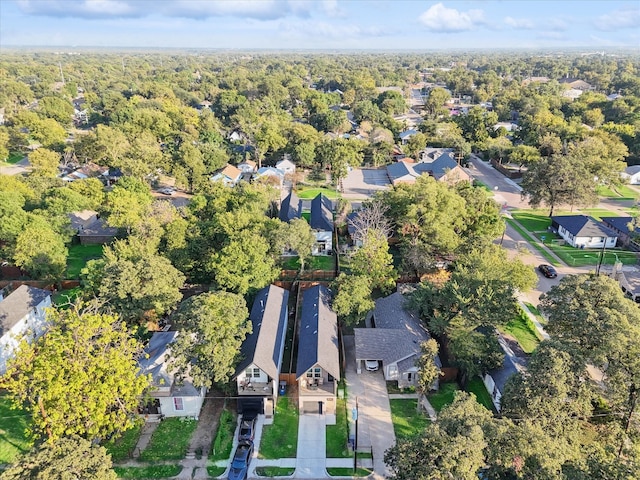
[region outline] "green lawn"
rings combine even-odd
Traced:
[[[452,382],[450,383],[441,383],[438,391],[434,393],[428,394],[428,399],[431,404],[438,413],[443,407],[452,403],[454,399],[455,392],[460,389],[456,382]]]
[[[101,258],[103,254],[103,245],[83,245],[77,244],[69,247],[69,252],[67,262],[67,279],[74,279],[79,278],[80,272],[85,266],[88,260]]]
[[[237,425],[236,416],[226,408],[221,413],[217,432],[214,440],[212,443],[211,455],[209,457],[210,460],[225,460],[230,458],[235,433]]]
[[[71,289],[58,291],[53,295],[52,300],[53,304],[57,307],[62,308],[66,308],[72,303],[81,295],[82,291],[82,287],[75,287]]]
[[[209,466],[207,468],[207,472],[209,476],[214,477],[218,477],[224,473],[227,467]]]
[[[176,417],[171,417],[162,421],[152,436],[149,445],[141,454],[141,460],[148,461],[183,459],[187,451],[191,437],[196,428],[197,424],[195,420]]]
[[[395,433],[397,438],[404,438],[412,436],[423,431],[429,423],[429,418],[422,412],[417,412],[417,399],[390,399],[391,415]]]
[[[348,458],[352,456],[348,448],[349,421],[346,409],[346,399],[337,399],[336,408],[336,424],[326,426],[326,458]]]
[[[588,209],[580,209],[579,213],[590,216],[594,218],[599,221],[600,221],[602,217],[619,217],[620,215],[616,212],[611,211],[606,209],[594,208]]]
[[[526,353],[532,353],[538,345],[542,339],[531,321],[521,309],[519,315],[507,324],[498,328],[504,333],[509,334],[516,338],[522,349]]]
[[[359,467],[356,469],[355,474],[352,468],[344,467],[327,467],[327,473],[331,476],[342,477],[346,477],[361,478],[368,477],[372,472],[370,469]]]
[[[336,199],[338,196],[335,189],[311,187],[310,188],[300,187],[296,193],[300,199],[312,199],[316,197],[320,193],[324,194],[327,198],[332,199]]]
[[[11,402],[6,396],[0,396],[0,464],[12,463],[18,455],[25,453],[31,449],[32,443],[28,437],[27,432],[29,425],[29,416],[21,410],[13,410],[10,408]]]
[[[155,466],[135,467],[114,467],[113,469],[120,479],[158,479],[176,476],[181,472],[182,467],[178,465],[153,465]]]
[[[530,232],[535,232],[546,231],[551,224],[551,219],[547,216],[529,211],[515,210],[511,212],[512,217],[526,229]]]
[[[287,397],[279,397],[277,401],[276,410],[273,424],[264,426],[260,445],[259,458],[271,459],[288,458],[295,458],[297,451],[298,423],[299,413],[297,407],[293,401]]]
[[[326,271],[333,271],[335,267],[335,260],[333,255],[320,255],[310,257],[305,265],[305,271],[321,270]],[[282,268],[286,270],[299,270],[300,266],[298,257],[283,257]]]
[[[591,265],[595,266],[598,264],[601,253],[601,249],[580,249],[567,245],[559,245],[550,242],[550,237],[545,240],[545,245],[564,261],[568,266],[587,266]],[[624,265],[634,265],[639,261],[636,253],[627,251],[606,249],[603,264],[608,265],[613,265],[616,260],[616,256]]]
[[[4,160],[0,160],[0,166],[14,165],[24,158],[26,156],[25,155],[19,152],[10,152],[9,156]]]
[[[543,326],[546,325],[547,321],[536,307],[530,303],[525,302],[525,305],[528,309],[536,318]]]
[[[490,411],[494,412],[494,406],[491,397],[484,384],[480,377],[475,377],[469,381],[466,387],[466,391],[472,393],[476,396],[476,400],[482,405],[486,407]]]
[[[103,445],[111,455],[113,461],[116,462],[130,458],[132,453],[139,438],[143,423],[139,422],[132,428],[126,431],[118,438],[110,440]]]
[[[602,186],[597,187],[597,194],[601,197],[609,198],[615,200],[633,200],[637,199],[639,195],[637,191],[625,185],[623,185],[614,189],[608,187]]]
[[[257,467],[255,470],[257,475],[261,476],[270,477],[287,476],[291,476],[295,472],[295,468],[282,467],[272,466],[266,467]]]

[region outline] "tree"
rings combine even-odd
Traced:
[[[59,172],[58,168],[60,161],[60,155],[53,151],[41,147],[29,154],[29,161],[34,168],[33,175],[44,177],[56,177]]]
[[[395,286],[395,282],[397,275],[393,267],[393,258],[388,249],[387,237],[380,231],[371,229],[367,233],[362,246],[353,253],[351,260],[351,269],[354,275],[366,276],[370,279],[372,288],[377,288],[386,293]]]
[[[425,134],[418,132],[411,136],[407,141],[403,148],[407,155],[412,158],[417,159],[419,152],[425,149],[427,142],[427,138]]]
[[[249,314],[244,298],[237,294],[219,291],[193,296],[181,303],[173,318],[180,328],[180,334],[171,349],[174,362],[180,376],[190,376],[196,386],[210,387],[212,382],[225,383],[234,371],[239,355],[240,348],[247,334],[251,334],[252,326],[248,320]]]
[[[9,150],[9,146],[10,136],[5,126],[0,126],[0,161],[5,161],[8,157],[10,153]]]
[[[24,455],[0,475],[0,480],[65,480],[77,478],[82,478],[96,480],[116,480],[118,475],[113,471],[111,458],[105,448],[94,444],[84,439],[76,437],[62,438],[53,443],[43,443],[35,450]]]
[[[371,284],[371,280],[368,276],[358,275],[347,275],[343,271],[333,283],[332,288],[337,292],[333,300],[332,307],[344,325],[354,325],[363,319],[364,315],[375,307],[375,304],[371,298],[372,289]]]
[[[126,183],[121,180],[106,196],[106,204],[105,208],[108,214],[107,223],[113,227],[126,229],[129,233],[148,217],[150,213],[150,208],[153,198],[150,193],[149,187],[141,181],[129,176]]]
[[[146,315],[153,319],[164,314],[172,309],[182,297],[180,290],[184,284],[185,276],[173,266],[169,260],[159,255],[142,240],[132,237],[127,240],[118,240],[111,246],[105,248],[104,259],[88,261],[80,276],[88,292],[93,293],[103,302],[128,321],[139,321]]]
[[[441,374],[440,367],[434,362],[438,354],[439,347],[437,343],[434,339],[429,339],[429,340],[422,342],[420,346],[421,350],[421,354],[416,363],[418,370],[417,390],[422,395],[426,395],[431,389],[434,383]]]
[[[14,256],[14,260],[17,265],[27,271],[33,278],[53,281],[61,280],[66,269],[68,251],[61,236],[43,222],[32,222],[17,236]]]
[[[566,204],[573,206],[584,206],[593,204],[597,201],[596,184],[593,178],[593,174],[589,172],[583,162],[577,161],[569,156],[555,155],[551,157],[546,157],[531,165],[523,177],[522,183],[523,195],[529,197],[529,204],[533,207],[537,207],[544,203],[549,207],[549,217],[553,216],[554,209],[559,205]]]
[[[352,218],[348,220],[349,224],[353,227],[354,231],[351,238],[357,243],[364,243],[369,231],[374,230],[381,233],[386,238],[390,238],[393,231],[391,223],[385,215],[389,208],[388,206],[382,203],[378,198],[369,202],[363,203],[362,208]]]
[[[433,119],[437,118],[447,110],[443,107],[446,102],[450,100],[450,94],[443,88],[437,87],[430,90],[427,100],[425,102],[425,109],[429,118]]]
[[[514,147],[509,156],[510,157],[510,161],[519,165],[531,165],[540,160],[540,153],[538,149],[534,147],[525,145],[519,145]]]
[[[384,461],[393,470],[392,480],[411,480],[422,479],[445,480],[476,480],[480,469],[486,464],[484,451],[487,445],[484,430],[493,422],[491,412],[478,403],[472,394],[457,392],[453,402],[441,411],[437,421],[427,427],[422,435],[398,440],[397,444],[385,452]]]
[[[96,307],[86,308],[82,305],[63,310],[48,310],[49,327],[46,334],[31,344],[25,340],[20,343],[16,356],[8,362],[7,372],[0,383],[9,393],[14,406],[26,409],[32,420],[32,433],[39,438],[46,437],[51,443],[64,436],[78,435],[89,440],[105,437],[132,427],[140,397],[148,384],[148,377],[139,375],[137,360],[141,347],[117,316],[96,313]]]
[[[306,260],[311,257],[314,244],[316,240],[315,236],[308,223],[304,218],[294,219],[288,223],[282,223],[279,231],[277,244],[279,253],[286,249],[297,252],[300,264],[300,270],[304,271]]]

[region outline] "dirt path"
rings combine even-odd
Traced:
[[[202,456],[204,458],[208,457],[214,437],[217,430],[222,409],[224,405],[224,399],[220,398],[207,398],[204,403],[200,413],[197,428],[192,436],[189,448],[187,454],[187,459],[192,455]],[[211,391],[208,395],[217,396],[217,392]]]

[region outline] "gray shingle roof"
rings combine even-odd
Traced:
[[[376,328],[354,329],[356,348],[356,360],[381,360],[385,365],[402,361],[421,354],[420,344],[430,338],[429,333],[414,313],[406,310],[404,306],[404,297],[398,291],[388,296],[377,300],[373,316]],[[436,356],[436,363],[441,366],[440,359]],[[413,365],[414,358],[411,362],[402,364]]]
[[[610,229],[601,225],[591,218],[584,215],[567,215],[565,216],[555,216],[551,217],[552,222],[565,228],[570,233],[577,237],[617,237],[617,235]]]
[[[437,179],[439,179],[447,173],[448,171],[453,169],[458,166],[458,164],[453,157],[451,153],[447,152],[442,154],[435,160],[427,164],[430,166],[430,174]]]
[[[199,396],[201,391],[192,384],[189,378],[185,378],[181,383],[175,381],[175,376],[170,370],[170,364],[167,360],[167,355],[170,354],[170,344],[175,341],[179,333],[175,331],[167,332],[155,332],[144,351],[145,355],[141,356],[138,362],[141,374],[151,374],[151,384],[156,387],[163,388],[170,387],[170,396]]]
[[[98,218],[96,221],[85,227],[78,233],[79,237],[106,236],[111,236],[115,237],[118,233],[118,229],[113,227],[108,226],[104,219]]]
[[[34,308],[51,295],[50,291],[45,290],[25,285],[22,285],[0,302],[0,338],[9,331]]]
[[[298,337],[298,354],[296,371],[297,380],[316,364],[325,370],[337,380],[340,378],[337,317],[330,307],[330,291],[322,285],[317,285],[303,292],[302,309],[300,316],[300,325]]]
[[[333,231],[333,224],[332,204],[330,200],[322,194],[318,194],[311,202],[310,225],[312,229],[320,231]]]
[[[242,374],[249,365],[254,364],[273,379],[278,379],[280,363],[283,352],[283,339],[287,326],[287,305],[289,297],[289,291],[274,285],[269,285],[258,292],[253,304],[250,316],[253,328],[252,332],[244,341],[241,348],[242,359],[236,369],[235,378]]]
[[[629,228],[629,223],[631,223],[633,219],[632,217],[601,217],[601,221],[608,227],[611,227],[616,230],[628,235],[632,232]]]
[[[294,219],[301,218],[302,208],[302,202],[293,191],[282,201],[282,202],[279,214],[279,219],[285,222],[288,222]]]
[[[392,182],[401,178],[408,176],[415,178],[419,175],[414,171],[412,166],[405,162],[399,161],[390,164],[386,166],[388,176]]]

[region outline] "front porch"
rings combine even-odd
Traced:
[[[250,396],[262,395],[267,396],[272,396],[274,392],[273,389],[273,382],[257,382],[253,381],[252,382],[248,382],[239,385],[238,390],[238,395],[241,396],[245,395]]]
[[[309,381],[302,379],[304,380],[300,380],[298,392],[299,396],[305,396],[330,395],[336,395],[336,382],[334,381],[326,382],[328,381]]]

